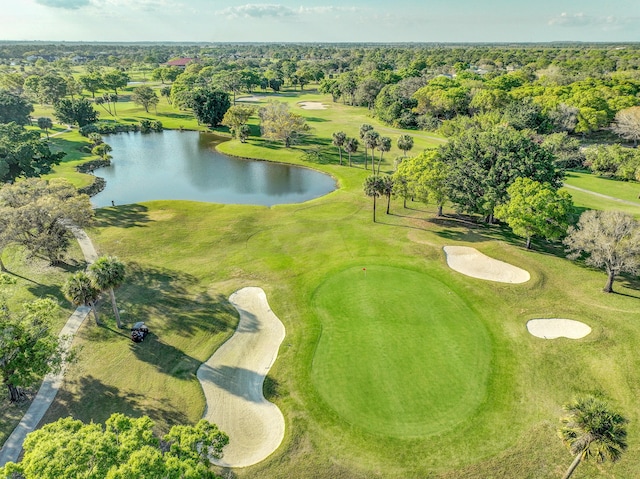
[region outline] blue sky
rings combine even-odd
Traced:
[[[559,41],[640,42],[640,0],[343,0],[309,1],[274,0],[265,3],[227,0],[0,0],[1,19],[0,40],[99,41],[302,42],[538,42]]]

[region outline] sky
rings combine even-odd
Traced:
[[[0,0],[0,40],[84,41],[125,42],[147,41],[168,42],[492,42],[541,42],[564,41],[600,42],[640,42],[640,0],[327,0],[273,0],[269,3],[248,3],[230,0]]]

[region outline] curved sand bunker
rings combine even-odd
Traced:
[[[269,307],[265,293],[261,288],[247,287],[233,293],[229,299],[240,315],[240,320],[235,334],[217,350],[209,360],[201,365],[197,372],[197,376],[203,388],[207,406],[203,417],[219,426],[229,437],[229,445],[224,448],[224,457],[218,460],[211,460],[214,464],[225,467],[246,467],[262,461],[277,449],[283,439],[285,427],[284,417],[278,407],[264,398],[262,391],[264,378],[275,361],[279,347],[285,336],[285,328]]]
[[[298,104],[302,109],[311,110],[324,110],[328,108],[322,103],[320,102],[304,101],[306,102],[299,102]]]
[[[527,330],[534,336],[545,339],[554,339],[562,337],[573,339],[579,339],[585,337],[591,332],[591,328],[587,325],[578,321],[568,319],[554,318],[548,319],[532,319],[527,322]]]
[[[465,275],[472,277],[491,281],[507,283],[524,283],[530,279],[530,274],[526,271],[520,268],[484,255],[474,248],[463,246],[444,246],[444,250],[447,262],[450,268]]]

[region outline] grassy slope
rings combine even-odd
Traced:
[[[598,292],[605,280],[603,274],[563,260],[561,251],[546,247],[542,253],[522,250],[521,241],[496,228],[486,228],[452,218],[434,221],[432,208],[392,206],[393,216],[381,215],[379,224],[370,223],[370,201],[360,193],[366,171],[334,166],[336,155],[326,138],[340,129],[353,136],[362,122],[374,123],[363,110],[334,105],[327,110],[299,110],[303,115],[331,121],[315,121],[318,144],[328,148],[317,167],[338,177],[342,189],[323,198],[303,204],[270,208],[214,205],[186,202],[159,202],[100,210],[98,227],[90,232],[101,251],[116,254],[132,264],[130,279],[118,293],[127,322],[146,320],[154,333],[150,341],[135,347],[110,325],[101,329],[87,323],[77,340],[84,348],[47,420],[68,414],[87,419],[103,420],[111,411],[151,414],[163,430],[172,422],[197,419],[205,406],[194,377],[195,368],[232,332],[236,317],[224,298],[241,285],[264,286],[273,308],[286,325],[288,335],[265,389],[269,397],[281,407],[288,422],[285,444],[266,462],[236,473],[241,477],[514,477],[557,477],[571,459],[554,434],[561,405],[577,393],[602,391],[630,417],[630,438],[638,437],[638,413],[635,404],[640,377],[638,361],[633,353],[640,334],[637,283],[617,284],[623,295],[604,295]],[[487,332],[492,352],[485,399],[466,423],[424,439],[397,439],[381,430],[376,433],[346,424],[322,398],[313,382],[312,366],[323,323],[311,299],[320,285],[346,270],[366,264],[389,265],[436,277],[466,300]],[[500,285],[467,278],[447,270],[440,247],[453,243],[477,246],[481,251],[530,270],[533,280],[522,286]],[[532,317],[567,317],[586,321],[595,331],[582,341],[543,341],[526,334],[525,322]],[[303,164],[299,148],[283,150],[268,142],[252,141],[245,145],[231,141],[220,146],[224,151],[242,156],[266,158]],[[605,468],[619,477],[633,477],[640,469],[638,441],[630,440],[630,450],[619,464]],[[581,466],[575,477],[599,477],[603,474],[592,466]],[[309,94],[303,98],[287,97],[291,103],[319,98]],[[404,282],[393,282],[388,289],[401,288]]]

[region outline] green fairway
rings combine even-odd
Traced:
[[[477,408],[484,398],[490,359],[490,345],[486,332],[474,313],[455,292],[442,283],[424,274],[392,267],[372,266],[366,269],[352,268],[330,277],[314,294],[314,303],[323,326],[321,338],[313,361],[312,378],[322,398],[348,422],[371,432],[401,437],[422,436],[446,430],[463,421]]]

